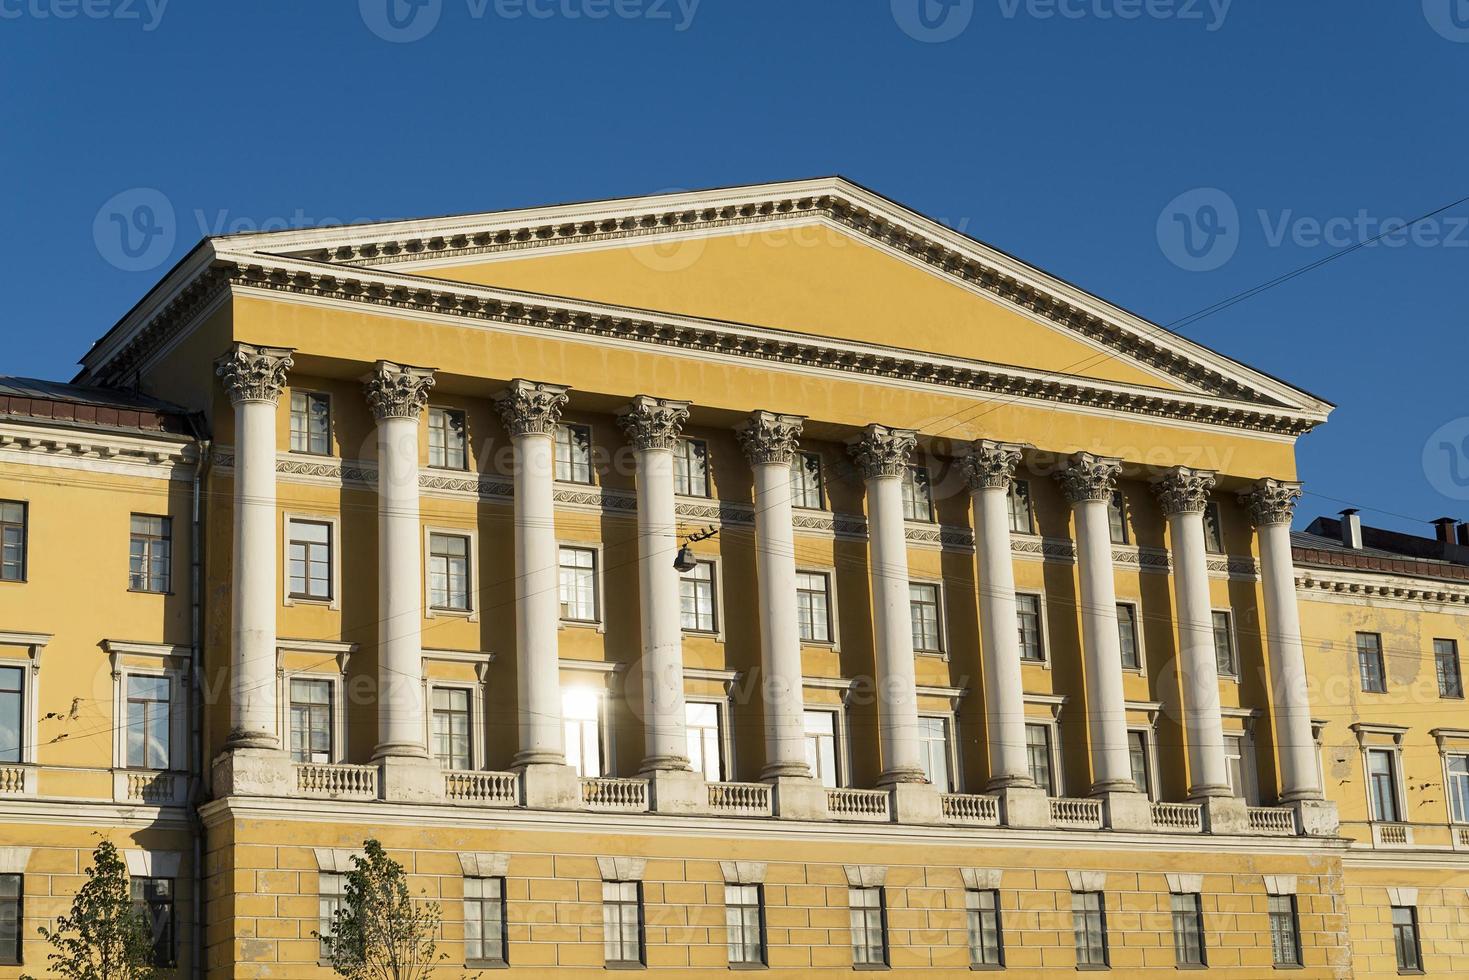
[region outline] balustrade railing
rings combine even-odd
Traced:
[[[1202,808],[1200,804],[1156,802],[1152,804],[1152,821],[1155,829],[1180,832],[1203,832]]]
[[[1087,829],[1100,829],[1103,824],[1103,808],[1100,800],[1065,798],[1050,798],[1050,814],[1052,823],[1057,826]]]
[[[1280,807],[1252,807],[1247,808],[1248,828],[1255,833],[1272,836],[1293,836],[1296,832],[1295,815],[1293,809]]]
[[[773,812],[771,785],[760,783],[717,782],[707,784],[710,810],[722,814],[761,816],[771,816]]]
[[[452,803],[492,806],[516,806],[519,802],[519,779],[515,773],[474,771],[451,771],[443,772],[446,798]]]
[[[131,771],[126,774],[126,799],[130,802],[138,802],[158,805],[175,802],[177,775],[165,772],[141,771]]]
[[[25,795],[27,791],[27,767],[10,765],[0,767],[0,795],[7,796]]]
[[[886,821],[890,819],[889,803],[890,797],[886,791],[857,789],[828,789],[828,813],[835,819],[872,821]]]
[[[967,794],[944,794],[941,798],[942,813],[946,819],[954,822],[986,826],[997,826],[999,822],[999,798],[994,796]]]
[[[378,797],[378,767],[369,765],[299,763],[295,765],[297,777],[297,789],[304,796],[317,798],[370,800]]]
[[[648,810],[648,783],[646,779],[606,777],[583,777],[581,781],[583,802],[590,810],[641,812]]]

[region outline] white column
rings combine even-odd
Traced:
[[[568,399],[565,387],[516,379],[496,400],[514,448],[514,526],[516,599],[517,671],[520,712],[517,766],[566,764],[559,670],[558,552],[554,510],[554,438],[561,411]]]
[[[901,486],[916,439],[916,432],[869,424],[861,438],[849,447],[866,483],[869,551],[883,770],[878,784],[926,782],[920,754],[905,522],[902,505]]]
[[[640,769],[644,772],[690,769],[687,744],[678,576],[674,563],[678,550],[673,456],[690,403],[638,396],[618,419],[635,448],[638,509],[640,610],[642,642],[641,676],[647,753]]]
[[[1322,799],[1316,760],[1316,749],[1311,727],[1309,695],[1296,592],[1290,530],[1295,502],[1301,495],[1300,485],[1266,478],[1240,498],[1249,511],[1258,531],[1275,723],[1275,736],[1281,769],[1281,803]]]
[[[1190,768],[1190,800],[1232,795],[1224,751],[1217,662],[1214,638],[1203,515],[1216,481],[1212,473],[1179,466],[1155,483],[1155,490],[1167,519],[1171,542],[1185,730]]]
[[[427,758],[422,673],[422,539],[419,502],[419,421],[434,381],[432,371],[379,360],[365,386],[367,400],[377,422],[379,523],[378,694],[378,741],[374,758],[398,757]]]
[[[963,470],[971,495],[974,515],[987,734],[990,772],[988,791],[1036,785],[1030,774],[1025,737],[1025,716],[1021,656],[1010,531],[1008,494],[1023,451],[1020,446],[984,440],[974,443],[971,454],[963,459]]]
[[[1073,507],[1076,529],[1085,671],[1086,706],[1092,755],[1093,794],[1139,791],[1132,779],[1126,724],[1126,713],[1108,508],[1120,467],[1120,461],[1077,452],[1058,477]]]
[[[761,778],[812,778],[805,752],[801,644],[796,604],[796,570],[791,491],[791,469],[796,456],[804,418],[758,411],[736,432],[753,469],[759,616],[763,675],[762,691],[766,714],[766,761]]]
[[[293,363],[290,350],[260,347],[239,343],[216,363],[216,372],[222,379],[234,409],[235,464],[231,636],[231,727],[227,748],[281,748],[276,716],[276,619],[278,575],[276,491],[275,487],[276,407]]]

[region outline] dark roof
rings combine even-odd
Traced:
[[[1316,518],[1304,532],[1292,532],[1293,553],[1296,563],[1305,566],[1340,568],[1469,582],[1469,549],[1455,543],[1378,528],[1362,527],[1363,548],[1350,548],[1341,539],[1341,523],[1337,518]]]
[[[191,433],[187,409],[137,392],[36,379],[0,376],[0,417],[22,417],[105,428],[183,434]]]

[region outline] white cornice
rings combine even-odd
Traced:
[[[1364,598],[1399,606],[1440,611],[1446,606],[1469,606],[1469,582],[1451,582],[1434,578],[1410,576],[1399,573],[1367,572],[1297,564],[1295,577],[1297,593],[1303,601],[1331,601],[1360,606]]]

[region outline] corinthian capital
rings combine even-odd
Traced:
[[[1211,471],[1179,466],[1171,470],[1153,483],[1153,489],[1161,504],[1165,515],[1201,513],[1205,510],[1209,497],[1216,485],[1216,475]]]
[[[755,411],[749,420],[736,428],[736,435],[751,464],[776,463],[790,465],[795,459],[804,420],[802,416],[776,414],[768,411]]]
[[[619,423],[636,449],[674,449],[680,437],[683,424],[689,417],[689,402],[655,398],[650,396],[640,395],[617,417]]]
[[[865,479],[902,476],[907,470],[911,453],[916,446],[917,434],[912,430],[890,428],[870,423],[864,430],[862,435],[848,446],[849,451]]]
[[[378,361],[371,376],[365,383],[366,397],[375,419],[380,422],[392,418],[418,419],[426,404],[429,391],[435,384],[432,369],[417,368],[385,361]]]
[[[216,361],[216,373],[222,380],[232,404],[250,401],[276,403],[285,387],[287,371],[293,366],[291,349],[260,347],[243,343],[237,343]]]
[[[961,464],[965,482],[971,492],[988,488],[1009,489],[1022,457],[1023,446],[988,440],[980,440],[973,443],[969,454],[963,458]]]
[[[1247,509],[1254,524],[1258,527],[1279,524],[1289,524],[1292,520],[1296,501],[1302,496],[1302,488],[1300,484],[1268,478],[1258,481],[1254,488],[1239,495],[1240,501]]]
[[[496,402],[506,428],[512,437],[534,434],[554,434],[563,406],[568,402],[567,387],[558,385],[515,379],[507,390],[496,396]]]
[[[1116,481],[1121,469],[1121,461],[1084,452],[1079,452],[1072,455],[1066,468],[1056,475],[1068,500],[1074,504],[1090,501],[1109,501],[1116,489]]]

